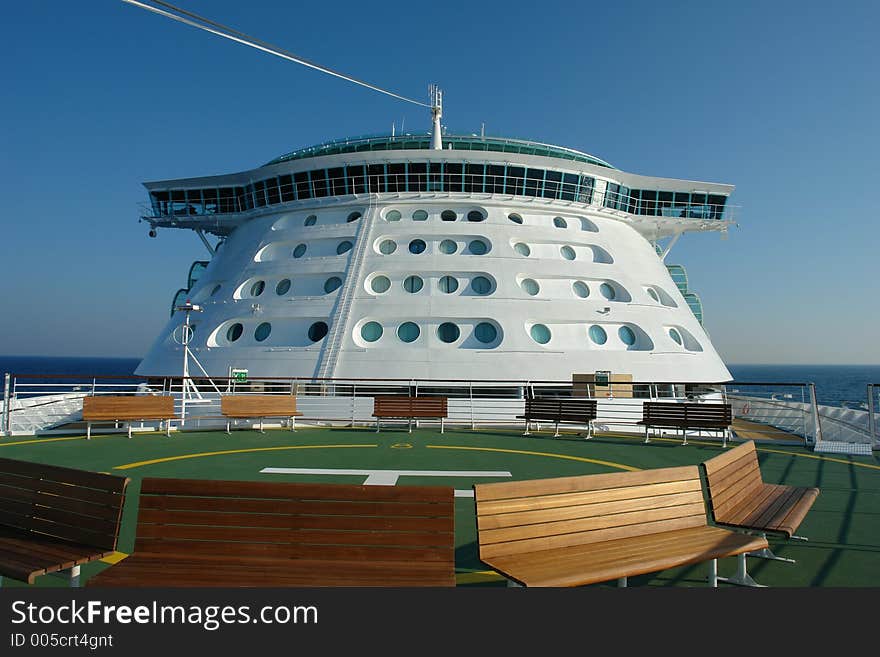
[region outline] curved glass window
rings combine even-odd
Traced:
[[[396,210],[391,210],[386,214],[385,219],[392,222],[401,220],[401,213]]]
[[[346,240],[340,243],[337,247],[336,251],[339,256],[351,250],[353,246],[351,241]]]
[[[441,323],[437,330],[438,338],[445,343],[452,343],[459,339],[460,335],[460,329],[456,324],[449,322]]]
[[[555,227],[560,228],[567,228],[567,223],[565,219],[561,217],[555,217],[553,221]]]
[[[214,287],[211,291],[209,296],[212,297],[216,296],[216,295],[220,290],[222,287],[221,283],[214,286]]]
[[[412,217],[413,221],[426,221],[428,217],[428,213],[425,211],[420,209],[413,212]]]
[[[481,222],[486,219],[486,215],[481,212],[482,211],[476,210],[471,210],[467,215],[467,220],[470,222]]]
[[[527,244],[523,243],[516,243],[514,246],[515,251],[524,257],[528,257],[530,254],[530,248]]]
[[[628,346],[634,345],[636,341],[636,336],[634,332],[630,327],[626,326],[621,326],[618,331],[618,334],[621,341]]]
[[[444,276],[440,278],[439,283],[440,290],[445,293],[453,293],[458,289],[459,285],[458,281],[455,277],[451,276]]]
[[[508,219],[514,223],[522,225],[523,224],[523,220],[522,216],[516,213],[512,213],[508,215]]]
[[[276,294],[280,296],[286,294],[290,290],[291,284],[291,280],[286,278],[279,281],[276,286]]]
[[[683,342],[681,335],[677,329],[671,327],[668,331],[669,336],[678,344],[682,346]]]
[[[334,276],[329,278],[325,281],[324,288],[325,292],[329,294],[337,289],[341,286],[342,282],[339,277]]]
[[[572,286],[575,295],[581,298],[586,298],[590,296],[590,291],[588,285],[582,281],[575,281]]]
[[[410,293],[417,293],[422,289],[423,285],[423,279],[416,275],[411,275],[404,280],[403,286],[405,290]]]
[[[230,326],[227,330],[226,335],[228,341],[233,342],[237,341],[241,336],[243,332],[243,325],[240,323],[235,323]]]
[[[254,333],[254,337],[256,341],[261,342],[267,339],[271,332],[271,324],[267,322],[264,322],[258,325]]]
[[[613,300],[617,297],[614,287],[608,283],[602,283],[600,286],[600,292],[602,296],[609,300]]]
[[[483,276],[475,276],[471,282],[471,287],[476,294],[481,295],[489,294],[492,288],[492,284],[490,280]]]
[[[363,325],[361,329],[361,337],[367,342],[374,342],[380,339],[383,334],[383,329],[381,325],[374,320]]]
[[[307,248],[307,244],[298,244],[294,249],[292,253],[293,258],[299,258],[303,256],[306,252]]]
[[[561,247],[560,252],[563,258],[567,260],[575,260],[576,254],[573,248],[567,245]]]
[[[398,327],[397,334],[400,340],[406,343],[410,343],[418,339],[420,332],[418,325],[412,322],[405,322]]]
[[[456,221],[457,217],[456,211],[448,210],[444,210],[441,214],[441,221]]]
[[[265,288],[265,282],[261,280],[255,282],[252,286],[250,292],[251,296],[256,297],[261,295]]]
[[[468,248],[471,254],[477,255],[481,255],[485,254],[488,250],[488,246],[485,241],[479,240],[473,240],[469,243]]]
[[[410,253],[416,254],[420,254],[425,251],[426,247],[425,241],[420,239],[415,239],[410,242],[409,247]]]
[[[397,244],[392,240],[388,239],[382,241],[379,246],[379,252],[385,255],[389,255],[395,252],[397,248]]]
[[[648,295],[656,302],[660,303],[659,297],[657,293],[654,289],[649,287],[647,290]]]
[[[531,279],[523,279],[521,283],[522,288],[528,295],[534,296],[538,294],[540,290],[540,286],[535,280]]]
[[[589,336],[592,341],[598,345],[602,345],[606,343],[607,339],[607,335],[605,329],[598,325],[592,325],[589,329]]]
[[[308,216],[307,216],[304,222],[304,226],[312,226],[316,224],[317,220],[317,216],[315,215],[310,215]]]
[[[349,214],[347,218],[347,222],[353,222],[361,218],[362,217],[362,213],[356,211]]]
[[[328,326],[323,320],[312,324],[308,330],[308,337],[313,342],[319,341],[327,335],[328,331]]]
[[[381,294],[387,291],[391,287],[391,283],[389,279],[385,276],[380,275],[373,278],[370,285],[373,292]]]
[[[452,254],[456,252],[457,248],[456,242],[452,240],[447,239],[440,242],[439,249],[443,254]]]
[[[540,344],[547,344],[551,338],[551,332],[549,328],[542,324],[534,324],[530,330],[530,335],[534,341]]]
[[[498,332],[496,328],[493,324],[486,322],[481,322],[475,326],[474,333],[475,336],[478,341],[484,344],[488,344],[493,342],[497,339]]]

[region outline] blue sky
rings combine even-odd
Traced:
[[[673,2],[555,3],[467,2],[299,3],[264,0],[179,0],[182,6],[330,67],[421,100],[433,81],[445,89],[445,122],[452,132],[474,132],[528,138],[588,151],[629,172],[736,184],[739,225],[725,242],[716,234],[685,235],[666,261],[684,264],[704,304],[706,326],[721,356],[729,363],[878,363],[880,219],[875,203],[880,147],[880,58],[875,44],[880,2]],[[184,284],[190,263],[207,255],[195,234],[165,230],[152,240],[138,220],[144,181],[246,170],[300,146],[352,135],[390,131],[392,121],[412,132],[428,129],[427,111],[111,0],[35,0],[6,7],[0,43],[0,117],[0,189],[3,199],[0,251],[4,272],[0,354],[142,356],[164,324],[173,293]]]

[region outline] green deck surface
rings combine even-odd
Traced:
[[[545,432],[524,438],[515,430],[447,431],[416,429],[411,435],[404,430],[301,428],[294,433],[284,430],[253,431],[172,433],[171,439],[160,433],[135,434],[130,441],[124,434],[98,435],[88,442],[82,437],[16,437],[0,439],[0,456],[131,476],[119,547],[124,554],[132,551],[140,478],[145,476],[272,481],[317,481],[361,484],[366,476],[260,474],[265,467],[362,469],[510,471],[512,478],[436,477],[401,476],[399,485],[448,485],[468,491],[474,483],[600,473],[701,463],[723,451],[719,442],[692,440],[684,447],[678,440],[654,439],[647,445],[634,437],[600,436],[587,441],[572,433],[555,439]],[[749,573],[761,584],[776,587],[880,587],[880,463],[876,457],[815,454],[801,447],[758,444],[759,462],[765,482],[820,487],[820,496],[798,531],[809,542],[770,540],[775,554],[796,559],[796,564],[749,558]],[[473,498],[456,498],[456,566],[459,586],[503,586],[507,583],[478,560]],[[701,564],[630,579],[629,586],[706,587],[707,565]],[[110,565],[100,562],[83,566],[83,579]],[[719,575],[733,574],[735,559],[720,560]],[[38,577],[38,586],[66,585],[59,577]],[[3,585],[16,586],[18,582],[5,580]]]

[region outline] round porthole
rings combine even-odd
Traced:
[[[381,325],[374,320],[363,325],[361,329],[361,337],[367,342],[374,342],[380,339],[383,334],[383,329]]]
[[[590,291],[588,285],[582,281],[575,281],[572,286],[575,295],[581,298],[585,298],[589,297]]]
[[[475,326],[474,333],[475,338],[480,342],[484,344],[489,344],[493,342],[497,339],[498,332],[496,327],[492,324],[487,322],[481,322]]]
[[[328,278],[325,282],[324,287],[325,293],[331,293],[340,287],[342,283],[341,278],[335,276]]]
[[[476,210],[470,210],[467,215],[467,220],[470,222],[481,222],[486,219],[486,215],[480,211]]]
[[[439,248],[440,252],[446,254],[454,254],[457,249],[457,244],[452,240],[447,239],[440,242]]]
[[[260,296],[263,292],[265,288],[265,282],[261,280],[255,282],[252,286],[250,292],[251,296],[255,297]]]
[[[401,213],[396,210],[390,210],[385,217],[386,220],[392,222],[399,221],[401,218]]]
[[[674,328],[670,328],[668,331],[669,336],[678,344],[682,346],[683,342],[680,332]]]
[[[616,297],[616,293],[614,287],[608,283],[602,283],[600,286],[600,292],[602,296],[609,300],[614,300]]]
[[[307,248],[307,244],[298,244],[294,249],[292,253],[293,258],[301,258],[306,252]]]
[[[323,320],[312,324],[308,330],[308,337],[313,342],[318,342],[326,336],[328,332],[328,326]]]
[[[530,255],[530,248],[527,244],[523,243],[516,243],[514,246],[515,251],[522,256],[527,257]]]
[[[438,338],[445,343],[452,343],[458,340],[460,336],[460,329],[456,324],[449,322],[441,323],[437,330]]]
[[[566,245],[561,247],[560,252],[563,258],[567,260],[575,260],[576,254],[574,250],[571,246]]]
[[[471,287],[474,292],[479,295],[484,295],[489,294],[492,288],[492,284],[490,280],[483,276],[475,276],[471,282]]]
[[[546,326],[542,324],[534,324],[530,330],[530,335],[534,341],[540,344],[548,344],[552,336],[550,329]]]
[[[419,292],[422,288],[424,283],[422,278],[415,275],[411,275],[405,279],[403,284],[404,290],[410,293],[415,293]]]
[[[380,243],[379,248],[380,253],[387,255],[393,254],[397,248],[397,244],[392,240],[385,240]]]
[[[444,221],[451,222],[456,221],[457,215],[454,211],[450,210],[444,210],[441,214],[441,220]]]
[[[317,220],[317,216],[315,215],[310,215],[308,216],[307,216],[304,222],[304,226],[312,226],[316,224]]]
[[[447,293],[452,293],[458,290],[459,285],[458,281],[455,277],[451,276],[442,276],[439,281],[439,287],[442,292]]]
[[[397,334],[400,340],[406,343],[414,342],[420,336],[420,330],[417,324],[410,322],[405,322],[398,327]]]
[[[596,344],[601,345],[605,344],[607,340],[607,335],[605,331],[601,326],[597,325],[592,325],[589,329],[589,336],[592,341]]]
[[[484,255],[488,250],[488,246],[485,241],[479,240],[473,240],[469,243],[468,248],[471,254],[478,255]]]
[[[389,279],[385,276],[380,275],[373,278],[370,285],[373,292],[380,294],[385,292],[391,287],[391,283]]]
[[[426,221],[428,217],[428,213],[425,211],[420,209],[414,211],[411,218],[415,221]]]
[[[508,219],[514,223],[521,225],[523,224],[523,219],[520,214],[514,213],[512,213],[508,215]]]
[[[634,332],[630,327],[626,326],[621,326],[618,331],[619,338],[625,345],[630,346],[634,345],[636,341],[636,336]]]
[[[416,239],[411,241],[409,245],[409,249],[410,253],[415,254],[420,254],[424,252],[426,248],[426,244],[424,240]]]
[[[353,222],[361,218],[362,217],[362,213],[356,211],[351,213],[350,213],[347,218],[347,222]]]
[[[534,296],[538,294],[540,290],[540,286],[535,280],[526,278],[522,280],[521,285],[522,289],[529,295]]]
[[[291,284],[291,280],[286,278],[279,281],[276,286],[276,294],[280,296],[286,294],[290,290]]]
[[[255,340],[259,342],[266,340],[269,336],[271,332],[271,324],[267,322],[263,322],[257,326],[254,335]]]
[[[654,289],[649,287],[647,290],[648,295],[656,302],[660,303],[659,297],[657,293]]]
[[[233,342],[237,341],[241,336],[243,332],[243,325],[240,323],[235,323],[230,326],[227,330],[226,335],[228,341]]]
[[[339,256],[351,250],[353,246],[351,242],[346,240],[340,243],[337,247],[336,251]]]
[[[561,217],[555,217],[553,221],[555,227],[560,228],[567,228],[567,223],[565,219]]]

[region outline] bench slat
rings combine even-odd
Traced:
[[[363,500],[339,501],[322,501],[314,500],[286,500],[285,505],[285,512],[291,514],[327,515],[327,514],[376,516],[387,515],[423,517],[451,516],[454,512],[454,503],[450,500],[434,502],[377,501]],[[278,503],[276,499],[241,499],[222,497],[208,497],[164,496],[151,494],[143,496],[140,501],[140,509],[160,511],[178,511],[197,510],[202,512],[278,513]]]
[[[303,414],[296,410],[296,397],[292,395],[223,395],[221,399],[221,412],[224,416],[233,417],[270,417],[274,416],[285,417],[299,416]]]
[[[173,396],[162,396],[88,396],[83,398],[83,419],[87,421],[104,420],[175,419]]]

